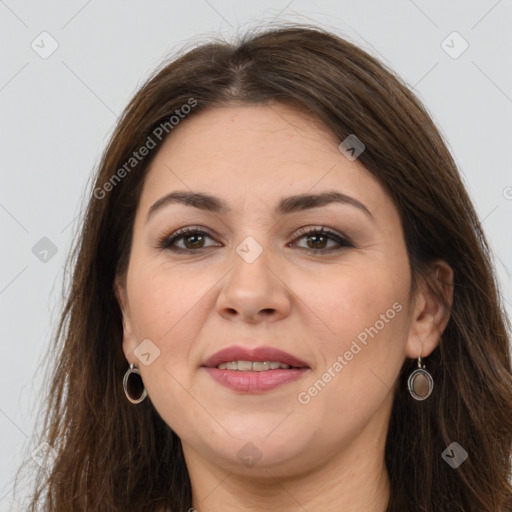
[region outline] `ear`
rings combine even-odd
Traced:
[[[416,359],[420,356],[427,357],[438,345],[442,334],[447,326],[450,316],[450,312],[453,301],[453,270],[444,260],[438,260],[432,266],[428,277],[421,280],[416,293],[407,343],[405,352],[408,358]]]
[[[128,300],[126,286],[126,279],[119,276],[115,278],[114,287],[114,292],[120,307],[122,315],[123,331],[123,351],[128,362],[137,365],[137,361],[133,354],[133,352],[137,345],[134,332],[133,331],[133,322]]]

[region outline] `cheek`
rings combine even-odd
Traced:
[[[187,391],[190,387],[191,370],[194,363],[190,356],[190,352],[199,336],[201,327],[206,319],[202,317],[208,299],[207,294],[214,281],[193,276],[190,272],[183,272],[178,268],[165,268],[165,264],[153,265],[147,264],[133,267],[130,294],[130,304],[135,320],[137,340],[150,339],[157,348],[158,355],[148,367],[139,365],[145,386],[153,404],[165,421],[174,428],[180,424],[180,417],[176,417],[176,411],[182,411],[190,407],[190,395]],[[201,410],[196,410],[195,414],[200,414]]]
[[[406,338],[407,315],[406,306],[408,283],[397,279],[393,269],[377,265],[371,265],[363,267],[340,270],[335,278],[328,279],[321,287],[309,287],[309,292],[305,294],[307,306],[322,320],[320,324],[322,334],[317,333],[318,373],[331,369],[331,373],[344,374],[343,382],[339,379],[336,385],[352,387],[359,382],[363,373],[366,377],[371,368],[377,373],[381,367],[385,368],[382,373],[383,378],[391,382],[397,369],[401,366]],[[343,371],[335,371],[332,367],[338,360],[338,356],[344,357]]]
[[[140,273],[134,265],[130,293],[130,306],[134,321],[134,343],[138,348],[143,340],[150,340],[151,365],[141,369],[149,393],[169,379],[169,372],[181,381],[186,377],[185,371],[188,363],[189,352],[198,333],[201,323],[196,317],[199,311],[198,304],[201,298],[201,293],[206,293],[206,285],[204,291],[199,287],[193,287],[191,280],[183,280],[176,271],[163,272],[149,265],[144,268],[140,267]],[[139,357],[138,352],[143,353],[136,347],[135,354]]]
[[[317,295],[317,306],[313,306],[320,314],[329,328],[324,330],[324,334],[316,338],[318,365],[314,373],[301,390],[301,395],[297,397],[300,404],[305,404],[305,411],[311,417],[320,417],[335,430],[339,427],[341,417],[347,430],[358,430],[362,422],[368,421],[390,395],[403,361],[407,322],[406,296],[403,283],[398,283],[382,273],[369,272],[365,275],[351,275],[332,282],[324,290],[326,299],[322,303]]]
[[[303,282],[305,287],[300,292],[296,285],[297,294],[304,297],[308,306],[314,311],[323,322],[326,332],[330,332],[335,337],[339,335],[353,335],[379,320],[379,315],[386,312],[397,301],[401,303],[404,299],[405,283],[397,282],[387,269],[375,267],[354,267],[342,269],[324,279],[321,285],[315,279],[315,284]]]
[[[153,336],[158,340],[165,339],[194,308],[205,295],[211,286],[205,279],[198,280],[191,272],[183,267],[166,265],[161,263],[147,263],[138,265],[134,264],[130,293],[132,309],[136,316],[141,335],[149,337]]]

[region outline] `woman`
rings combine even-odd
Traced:
[[[195,48],[156,72],[133,98],[123,114],[101,161],[76,249],[72,285],[56,339],[57,356],[43,437],[55,454],[47,482],[39,481],[31,511],[39,500],[47,511],[332,510],[381,512],[512,511],[510,468],[512,432],[512,390],[507,325],[481,226],[449,152],[424,108],[400,80],[372,57],[337,36],[315,28],[294,25],[249,36],[237,46],[218,41]]]

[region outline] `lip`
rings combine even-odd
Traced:
[[[215,353],[203,363],[203,367],[213,379],[223,386],[238,392],[251,393],[259,393],[272,390],[280,386],[298,379],[310,369],[307,363],[288,353],[274,347],[266,346],[249,348],[241,346],[230,346]],[[221,369],[215,368],[220,363],[240,360],[257,362],[272,361],[278,361],[293,367],[289,369],[278,369],[258,372]]]
[[[309,368],[307,363],[292,355],[277,348],[268,346],[254,347],[249,348],[235,345],[220,350],[212,355],[203,363],[202,367],[214,368],[221,363],[241,360],[246,361],[260,362],[269,361],[278,361],[296,368]],[[251,372],[238,372],[241,373],[253,373]]]
[[[238,392],[247,393],[259,393],[269,391],[287,383],[291,382],[300,378],[304,373],[309,371],[309,368],[281,369],[271,370],[259,372],[255,371],[226,370],[213,367],[203,367],[206,372],[216,381],[223,386]]]

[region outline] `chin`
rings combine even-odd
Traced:
[[[268,472],[275,474],[292,474],[297,471],[297,467],[304,467],[304,456],[307,443],[304,439],[303,443],[280,435],[272,439],[273,433],[266,438],[259,433],[252,435],[249,429],[245,435],[229,437],[226,442],[219,445],[209,445],[207,449],[211,452],[207,456],[212,462],[224,466],[227,470],[239,473],[249,473],[254,476],[259,474],[263,477],[269,477]]]

